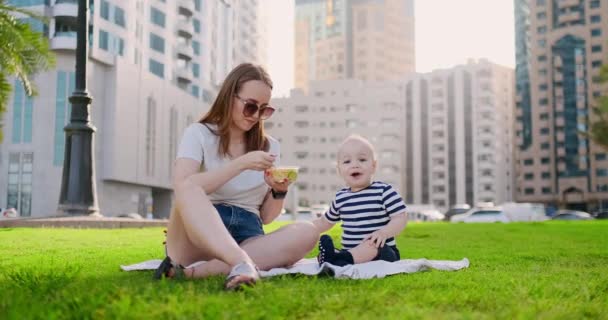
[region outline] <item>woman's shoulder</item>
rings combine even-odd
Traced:
[[[191,124],[185,129],[185,134],[193,134],[202,135],[203,137],[216,136],[215,131],[218,127],[214,124],[212,124],[196,122]]]
[[[271,136],[267,134],[265,135],[268,140],[269,144],[270,150],[280,150],[280,143],[278,140]]]

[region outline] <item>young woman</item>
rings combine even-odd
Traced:
[[[231,71],[225,80],[209,112],[197,123],[193,124],[186,129],[179,147],[174,172],[175,203],[170,218],[167,234],[166,250],[167,256],[155,274],[158,279],[163,275],[170,277],[179,274],[194,278],[220,274],[228,274],[225,284],[226,289],[235,289],[244,284],[252,284],[259,279],[258,267],[263,270],[291,265],[311,251],[319,237],[319,233],[311,223],[293,223],[265,236],[262,225],[273,221],[280,214],[289,181],[274,182],[267,170],[279,164],[280,148],[278,141],[264,133],[263,121],[271,116],[275,109],[268,104],[271,96],[272,83],[268,75],[261,67],[250,64],[241,64]],[[189,266],[198,261],[206,262]]]

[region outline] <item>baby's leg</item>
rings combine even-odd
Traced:
[[[378,255],[379,250],[372,241],[366,240],[354,248],[349,250],[349,251],[353,258],[354,263],[361,263],[371,261]]]

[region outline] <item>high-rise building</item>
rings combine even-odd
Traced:
[[[378,168],[374,178],[391,184],[398,190],[402,190],[403,183],[401,166],[403,149],[403,131],[401,126],[404,116],[404,90],[399,82],[368,83],[352,80],[341,80],[312,81],[308,94],[298,89],[292,90],[291,97],[274,99],[270,103],[278,108],[273,117],[264,123],[270,134],[281,141],[281,165],[300,166],[299,177],[289,196],[297,193],[299,205],[329,204],[338,190],[344,186],[344,180],[337,174],[336,150],[345,137],[351,134],[358,134],[368,138],[375,147],[378,160]]]
[[[601,65],[608,63],[608,0],[570,0],[566,1],[550,0],[515,0],[516,60],[517,116],[517,182],[516,197],[518,201],[531,202],[540,202],[555,206],[562,206],[591,210],[600,206],[608,207],[608,152],[597,146],[583,134],[596,119],[592,111],[595,99],[607,90],[596,81]]]
[[[259,3],[255,1],[150,0],[144,1],[93,0],[91,4],[89,63],[88,67],[89,87],[93,100],[91,111],[93,125],[97,127],[94,154],[96,161],[98,198],[101,213],[109,216],[133,212],[145,214],[152,210],[155,216],[167,216],[170,209],[172,168],[182,130],[191,123],[198,120],[212,102],[217,88],[227,73],[239,62],[246,61],[257,63],[263,62],[259,57],[264,51],[254,44],[260,37],[257,16]],[[44,33],[57,57],[56,69],[35,76],[34,80],[39,90],[39,96],[27,98],[17,80],[5,115],[4,140],[0,147],[0,207],[16,207],[23,216],[46,216],[55,214],[58,204],[64,153],[65,136],[63,129],[70,118],[70,104],[68,100],[74,89],[74,68],[75,64],[77,0],[10,0],[9,3],[46,15],[49,20],[48,27],[34,20],[27,21]]]
[[[514,75],[512,69],[481,60],[452,68],[408,76],[405,85],[405,122],[403,134],[405,149],[402,168],[405,183],[404,190],[406,203],[431,204],[443,210],[457,204],[468,204],[473,206],[479,202],[492,202],[499,204],[512,200],[513,188],[513,141]]]
[[[401,79],[406,73],[415,71],[414,28],[414,0],[296,0],[295,37],[295,88],[307,89],[309,81],[317,80],[354,79],[380,81]]]

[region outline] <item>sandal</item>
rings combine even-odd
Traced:
[[[241,262],[233,267],[228,275],[224,284],[224,289],[230,291],[241,289],[244,285],[251,286],[257,282],[260,278],[259,269],[251,263],[247,262]]]
[[[163,276],[167,278],[173,278],[178,279],[185,278],[184,267],[181,265],[174,263],[168,255],[161,263],[160,265],[156,270],[152,278],[159,281]]]

